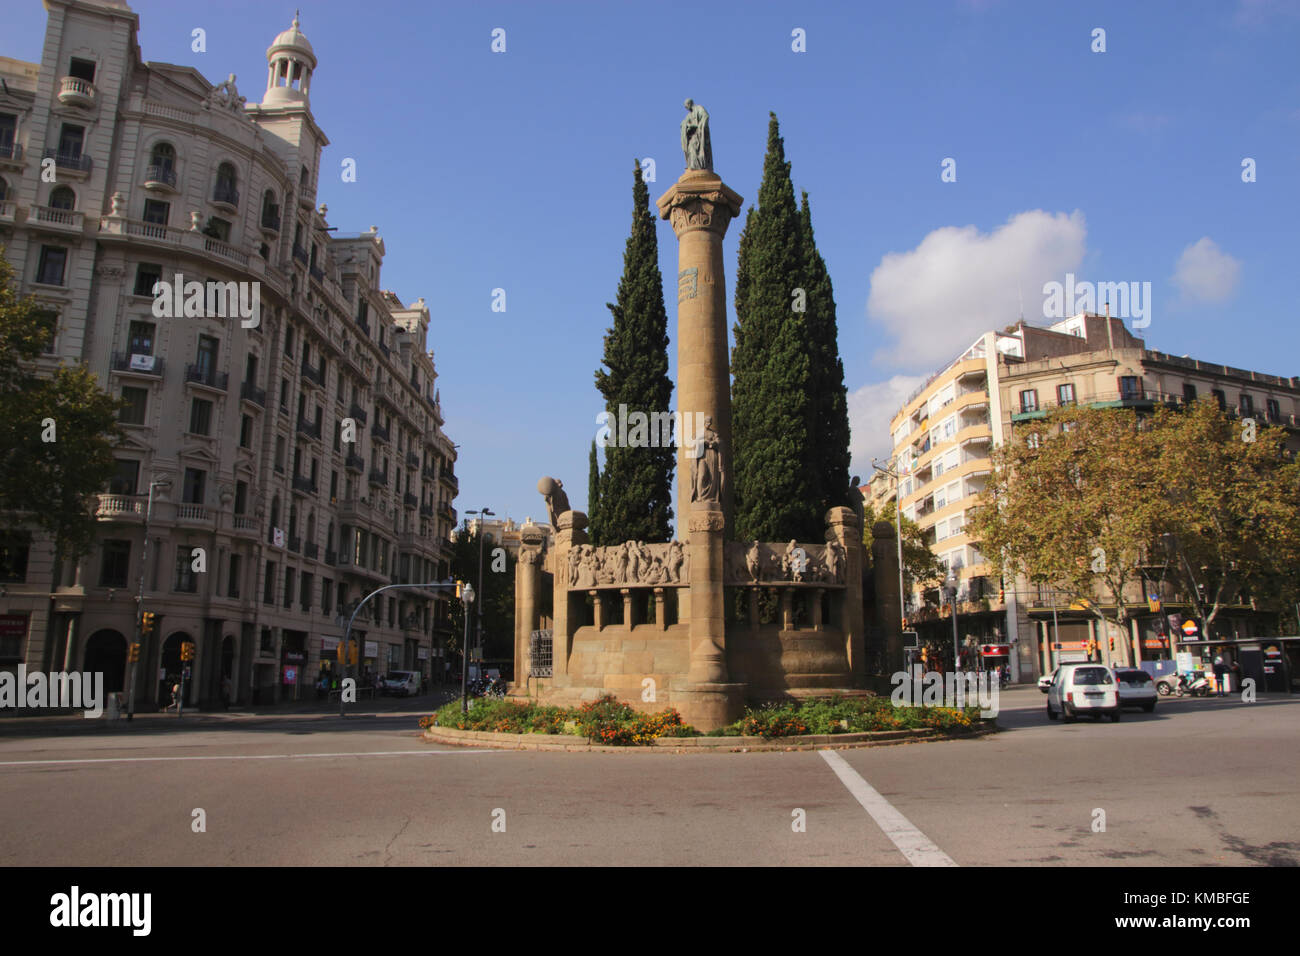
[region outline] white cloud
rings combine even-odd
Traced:
[[[1186,247],[1178,259],[1172,281],[1186,300],[1214,303],[1226,301],[1235,289],[1240,277],[1241,261],[1223,251],[1207,236]]]
[[[1017,214],[991,233],[982,233],[974,226],[937,228],[909,252],[887,254],[873,272],[867,307],[869,320],[893,342],[877,351],[873,360],[910,369],[933,371],[956,356],[982,332],[1016,322],[1022,307],[1027,321],[1042,322],[1044,282],[1063,281],[1066,271],[1075,271],[1083,259],[1086,243],[1086,222],[1080,210],[1070,214],[1032,210]]]
[[[889,428],[891,419],[912,392],[925,381],[926,376],[895,375],[888,380],[863,386],[849,393],[847,400],[851,432],[851,470],[866,482],[872,475],[871,458],[886,461],[892,450]]]

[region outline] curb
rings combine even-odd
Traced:
[[[422,734],[425,742],[456,746],[490,747],[507,750],[622,753],[637,752],[643,753],[766,752],[857,748],[977,738],[998,732],[997,725],[987,725],[967,731],[943,732],[928,728],[908,730],[818,735],[765,739],[761,737],[720,737],[658,738],[649,746],[610,746],[593,744],[589,739],[566,735],[532,734],[513,734],[430,727]]]

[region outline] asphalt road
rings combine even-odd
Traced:
[[[1041,694],[1030,686],[1002,694],[1001,733],[982,739],[828,752],[670,754],[654,752],[590,753],[484,751],[428,745],[418,735],[418,711],[384,701],[363,717],[247,715],[136,719],[135,725],[65,721],[32,735],[16,722],[0,729],[0,781],[8,824],[0,835],[0,865],[266,865],[591,864],[634,865],[797,864],[896,866],[956,865],[1300,865],[1300,822],[1295,811],[1300,782],[1300,699],[1162,701],[1153,715],[1128,712],[1121,723],[1047,723]],[[194,832],[199,808],[207,830]],[[1104,810],[1104,832],[1093,828]]]

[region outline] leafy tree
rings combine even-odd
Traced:
[[[514,611],[515,559],[507,549],[494,560],[494,549],[502,546],[489,529],[482,544],[482,579],[480,579],[480,531],[471,530],[467,518],[452,538],[451,576],[455,579],[471,583],[475,593],[475,602],[471,610],[470,645],[475,645],[480,602],[483,610],[483,636],[484,656],[488,659],[511,659],[514,652]],[[450,609],[452,634],[448,641],[448,647],[454,655],[461,652],[465,630],[464,607],[461,601],[452,599]],[[504,570],[493,570],[501,567],[504,557]]]
[[[639,412],[647,416],[646,440],[651,441],[653,414],[669,412],[673,386],[668,374],[668,334],[654,217],[650,214],[648,190],[637,162],[634,169],[632,230],[625,247],[624,268],[615,303],[607,303],[614,320],[604,339],[603,369],[595,371],[595,384],[605,399],[613,430],[619,417]],[[590,533],[594,545],[608,545],[631,539],[658,542],[671,539],[672,485],[676,450],[658,434],[653,446],[627,447],[606,444],[604,470],[599,480],[599,506]]]
[[[590,450],[589,461],[588,496],[588,523],[589,534],[594,540],[597,536],[597,529],[599,522],[600,475],[598,455],[596,443],[593,438]]]
[[[76,558],[88,552],[94,540],[93,496],[104,489],[114,471],[113,447],[123,438],[115,419],[123,404],[101,389],[96,378],[84,364],[58,366],[47,374],[34,364],[54,335],[56,319],[31,297],[20,297],[13,285],[13,268],[0,254],[0,510],[11,513],[10,520],[30,524],[53,537],[57,554]]]
[[[905,595],[917,584],[923,587],[941,582],[946,574],[945,568],[926,540],[924,532],[913,520],[904,515],[901,519],[902,539],[902,555]],[[873,526],[881,520],[895,526],[897,516],[892,508],[884,508],[878,514],[868,500],[864,505],[864,566],[870,569],[872,562]]]
[[[732,355],[735,534],[741,539],[816,540],[823,536],[825,511],[846,502],[849,480],[849,427],[843,367],[838,348],[836,309],[829,273],[816,246],[807,193],[797,207],[777,118],[771,114],[763,176],[757,207],[749,209],[740,241],[735,294],[735,348]]]

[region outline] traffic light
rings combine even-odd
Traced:
[[[1005,586],[1001,586],[999,594],[999,603],[1005,603]]]
[[[1109,650],[1114,653],[1115,647],[1115,640],[1114,636],[1109,636]]]
[[[195,643],[187,641],[181,644],[181,661],[192,661],[195,657]]]
[[[132,642],[128,648],[128,661],[133,663],[139,661],[140,655],[140,644],[137,642]]]
[[[924,647],[921,649],[920,658],[923,664],[928,662],[928,648]]]
[[[147,636],[153,632],[155,625],[155,612],[146,611],[142,613],[141,630],[141,634]]]
[[[463,582],[460,580],[456,580],[455,585],[455,597],[459,600],[462,596],[462,592]]]

